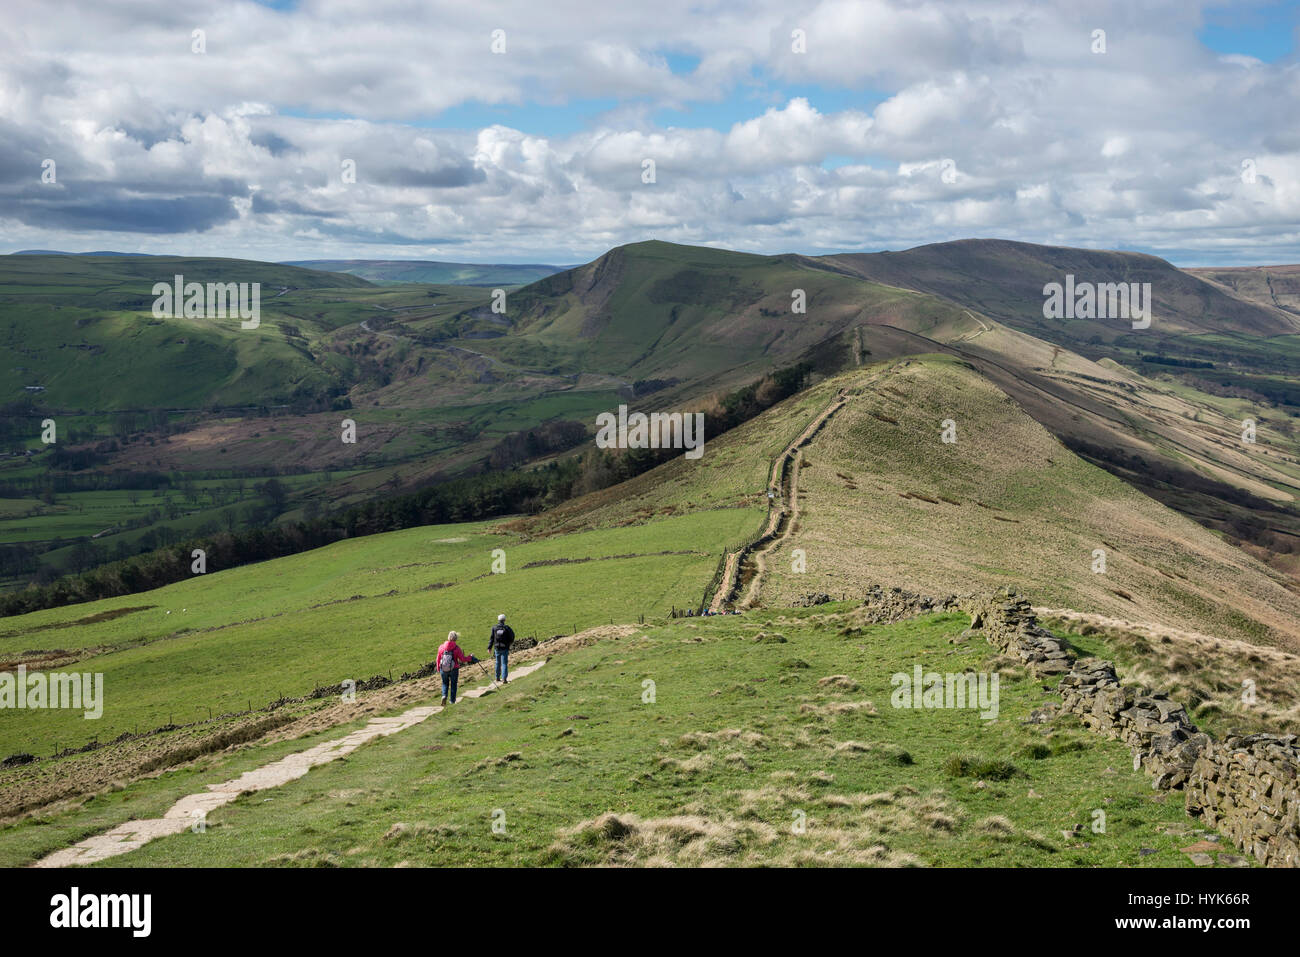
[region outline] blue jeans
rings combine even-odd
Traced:
[[[451,672],[442,674],[442,693],[443,697],[449,697],[450,703],[455,703],[457,690],[459,669],[453,669]]]
[[[495,649],[496,677],[499,681],[508,679],[508,659],[509,649],[499,649]]]

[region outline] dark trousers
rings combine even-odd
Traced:
[[[442,694],[445,699],[449,697],[450,703],[455,703],[456,699],[459,669],[458,668],[446,673],[442,673]]]

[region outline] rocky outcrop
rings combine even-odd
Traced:
[[[1250,853],[1267,866],[1300,867],[1300,786],[1296,783],[1300,767],[1300,750],[1295,735],[1254,734],[1228,737],[1221,742],[1211,742],[1199,753],[1184,791],[1188,814],[1199,817],[1232,839],[1238,848]]]
[[[828,603],[833,600],[829,594],[822,592],[816,593],[808,593],[792,600],[791,607],[814,607]]]

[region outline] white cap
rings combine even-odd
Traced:
[[[499,614],[498,617],[498,621],[503,623],[506,619],[506,615],[504,614]]]

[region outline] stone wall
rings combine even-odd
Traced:
[[[1233,840],[1237,847],[1250,853],[1267,866],[1300,867],[1300,787],[1296,784],[1300,766],[1300,750],[1295,735],[1254,734],[1243,736],[1230,736],[1221,742],[1210,742],[1199,754],[1185,790],[1188,814],[1198,816]]]
[[[869,588],[863,601],[863,608],[859,618],[868,623],[882,623],[902,620],[920,615],[957,609],[957,597],[953,596],[937,599],[924,596],[897,587],[887,589],[877,585]]]
[[[1153,788],[1184,791],[1188,814],[1201,817],[1267,866],[1300,866],[1300,746],[1295,735],[1253,734],[1216,742],[1192,723],[1184,708],[1161,692],[1121,684],[1111,662],[1092,658],[1078,659],[1073,649],[1038,624],[1030,603],[1009,587],[993,594],[973,594],[933,600],[896,588],[873,587],[867,591],[860,617],[869,622],[895,621],[937,611],[959,609],[972,617],[968,636],[980,635],[1003,653],[1021,660],[1035,676],[1060,675],[1061,712],[1075,714],[1087,728],[1130,745],[1135,768],[1144,767],[1153,777]]]
[[[971,628],[982,633],[986,640],[1005,653],[1019,658],[1034,673],[1040,675],[1060,674],[1068,671],[1075,656],[1071,650],[1048,631],[1039,626],[1029,601],[1020,598],[1013,589],[1008,588],[992,595],[966,595],[956,599],[957,606],[971,616]]]
[[[1192,775],[1194,764],[1201,752],[1210,742],[1209,736],[1196,728],[1181,705],[1170,700],[1166,694],[1132,686],[1121,686],[1111,662],[1090,658],[1079,662],[1061,678],[1062,712],[1077,714],[1084,725],[1108,737],[1124,741],[1133,751],[1135,768],[1144,767],[1153,775],[1153,788],[1176,789],[1184,786]]]

